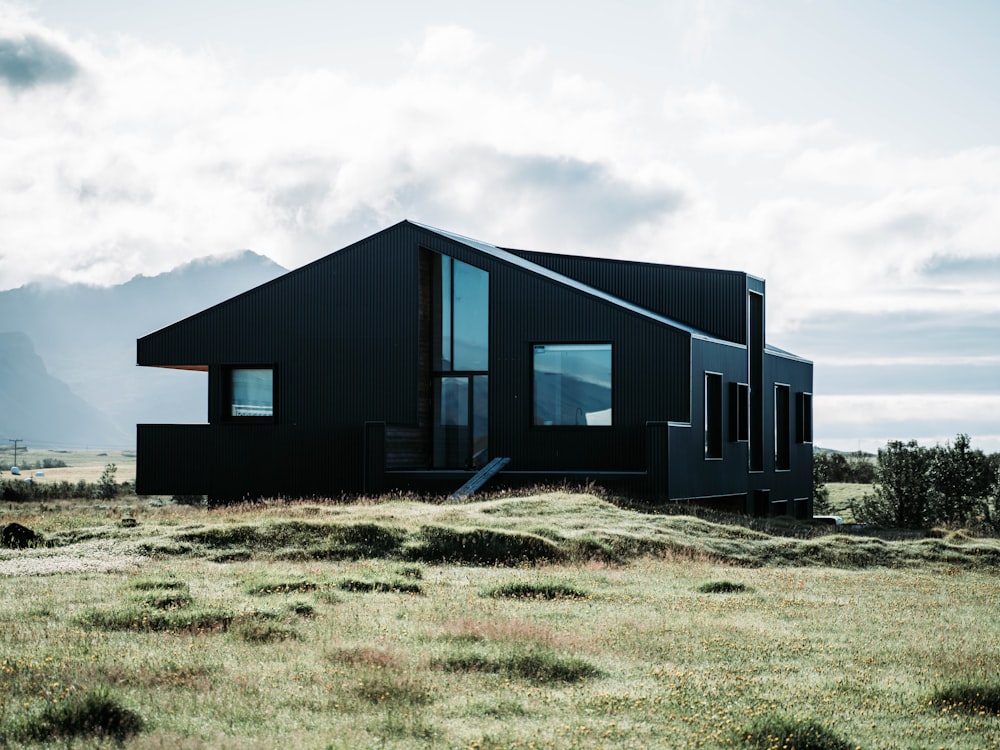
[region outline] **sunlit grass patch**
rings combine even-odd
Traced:
[[[954,711],[973,714],[1000,715],[1000,681],[995,679],[991,681],[974,681],[956,682],[935,690],[930,697],[930,704],[944,711]]]
[[[97,665],[95,669],[96,677],[100,682],[110,685],[120,685],[148,689],[179,688],[184,689],[205,690],[212,686],[213,680],[220,670],[219,665],[209,665],[183,664],[168,660],[163,663],[155,663],[130,667],[119,664],[107,664]]]
[[[68,745],[74,739],[112,740],[120,743],[145,729],[146,723],[139,714],[126,707],[106,690],[98,689],[86,693],[71,695],[56,703],[47,703],[40,712],[11,727],[8,733],[18,741],[37,742],[64,741]]]
[[[575,586],[551,579],[532,583],[519,581],[511,581],[481,592],[483,596],[495,598],[533,599],[549,600],[562,599],[585,599],[591,596],[589,593]]]
[[[433,692],[428,685],[418,678],[399,674],[391,670],[377,670],[362,676],[355,687],[355,693],[369,703],[414,706],[421,706],[429,704],[433,701]]]
[[[334,664],[352,667],[371,667],[380,669],[398,666],[402,662],[396,653],[388,649],[369,647],[354,647],[352,648],[339,648],[326,655],[327,660]]]
[[[233,632],[237,637],[248,643],[260,644],[288,640],[299,640],[301,636],[295,629],[286,624],[280,613],[275,613],[264,611],[255,611],[239,615],[234,621]]]
[[[768,715],[757,719],[748,726],[734,734],[733,738],[737,746],[754,750],[831,750],[855,750],[856,745],[843,739],[821,724],[812,720],[798,720],[776,715]]]
[[[483,716],[498,719],[508,719],[524,717],[530,714],[522,704],[516,701],[503,699],[486,702],[477,702],[469,706],[468,713],[473,716]]]
[[[495,641],[510,641],[522,643],[533,643],[550,647],[557,644],[558,639],[554,631],[545,625],[528,619],[503,620],[494,618],[490,619],[480,619],[462,618],[446,622],[443,627],[443,638],[449,641],[468,644]]]

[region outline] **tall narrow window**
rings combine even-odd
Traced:
[[[439,371],[459,371],[484,372],[488,369],[489,339],[489,274],[485,271],[447,256],[433,254],[434,283],[433,294],[434,335],[434,370]]]
[[[796,396],[797,415],[796,426],[796,438],[798,442],[812,444],[813,438],[812,393],[800,392]]]
[[[229,416],[242,418],[247,417],[272,417],[274,413],[273,386],[273,370],[269,368],[242,368],[234,367],[229,370],[229,380],[228,384],[230,407]]]
[[[706,372],[704,382],[704,454],[706,459],[721,459],[723,455],[723,384],[722,375],[718,373]]]
[[[750,434],[749,424],[750,406],[750,386],[745,383],[731,383],[730,394],[730,440],[734,442],[748,442]]]
[[[598,344],[541,344],[533,346],[533,422],[539,426],[612,426],[612,347],[610,343]]]
[[[488,436],[489,298],[489,272],[445,255],[432,253],[432,363],[433,465],[438,468],[476,468],[488,462]]]
[[[776,470],[788,470],[790,466],[790,391],[789,385],[775,384],[774,389],[774,457]]]

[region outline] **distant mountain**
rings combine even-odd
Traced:
[[[92,439],[82,423],[71,438],[57,432],[31,430],[34,441],[43,445],[112,447],[134,445],[135,424],[163,422],[205,422],[207,413],[207,385],[204,373],[136,367],[136,339],[287,272],[265,256],[248,251],[227,259],[202,259],[153,277],[138,276],[123,284],[110,287],[96,287],[76,284],[56,287],[34,284],[0,293],[0,329],[25,334],[50,375],[64,382],[71,391],[105,417],[124,436],[124,441],[101,445],[110,436],[94,427]],[[0,391],[10,392],[11,386],[0,371]],[[6,409],[0,411],[0,429],[7,425]]]
[[[24,439],[30,448],[32,441],[29,436],[46,435],[58,435],[66,444],[94,447],[123,446],[133,444],[129,434],[117,428],[105,415],[72,392],[65,383],[49,374],[27,335],[17,332],[13,333],[0,333],[0,425],[5,439]]]

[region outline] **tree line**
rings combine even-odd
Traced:
[[[860,466],[860,457],[853,463],[857,473],[851,472],[852,460],[840,454],[815,454],[814,459],[814,506],[817,513],[829,512],[829,497],[825,490],[825,482],[860,481],[873,484],[873,491],[850,503],[856,521],[876,526],[914,529],[929,528],[936,525],[967,528],[993,534],[1000,534],[1000,453],[988,454],[973,448],[969,435],[959,433],[954,440],[932,447],[920,446],[917,441],[891,441],[879,451],[874,461],[868,461],[870,478]],[[844,476],[869,478],[840,479]]]

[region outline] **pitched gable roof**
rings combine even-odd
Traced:
[[[494,245],[413,221],[409,221],[415,226],[464,245],[501,261],[611,304],[651,320],[683,331],[698,339],[736,346],[742,346],[718,338],[673,319],[659,314],[535,263]]]

